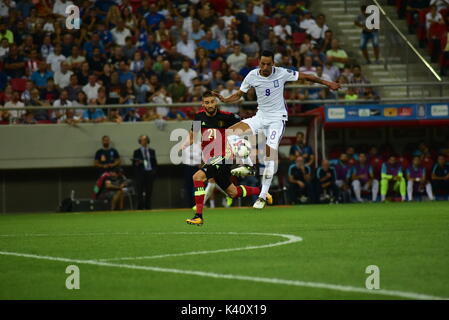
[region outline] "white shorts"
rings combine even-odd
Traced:
[[[263,132],[266,138],[266,145],[273,149],[277,150],[282,137],[285,131],[286,120],[280,119],[268,119],[264,118],[257,114],[250,118],[241,121],[248,124],[251,129],[253,134],[255,135],[258,133]]]

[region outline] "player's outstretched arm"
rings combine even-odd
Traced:
[[[299,78],[299,79],[303,79],[311,82],[316,83],[322,84],[328,87],[332,90],[336,90],[342,87],[341,86],[339,83],[334,82],[330,82],[309,74],[300,73]]]
[[[237,91],[237,92],[225,98],[222,95],[215,91],[212,91],[212,92],[221,102],[226,103],[231,103],[236,102],[240,100],[243,94],[244,93],[240,90]]]

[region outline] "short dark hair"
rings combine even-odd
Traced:
[[[264,50],[261,55],[262,56],[267,57],[271,57],[274,62],[274,54],[273,52],[268,50]]]
[[[211,90],[209,90],[205,91],[202,95],[202,97],[203,99],[209,97],[215,97],[215,96],[212,92]]]

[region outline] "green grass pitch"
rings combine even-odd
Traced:
[[[325,205],[286,207],[270,207],[258,212],[250,208],[205,209],[205,224],[201,227],[187,225],[184,221],[194,214],[189,210],[157,210],[146,212],[39,214],[0,214],[0,299],[392,299],[449,298],[449,202],[426,203],[408,203]],[[377,265],[380,271],[380,290],[369,290],[364,287],[368,275],[365,270],[368,265]],[[70,265],[77,265],[80,271],[80,290],[66,289],[66,268]]]

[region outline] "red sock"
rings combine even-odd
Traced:
[[[203,181],[194,181],[194,191],[196,207],[196,214],[201,215],[203,210],[205,194],[204,183]]]
[[[260,188],[258,187],[253,187],[241,185],[240,185],[238,186],[237,187],[237,197],[246,197],[254,195],[258,195],[260,192]]]

